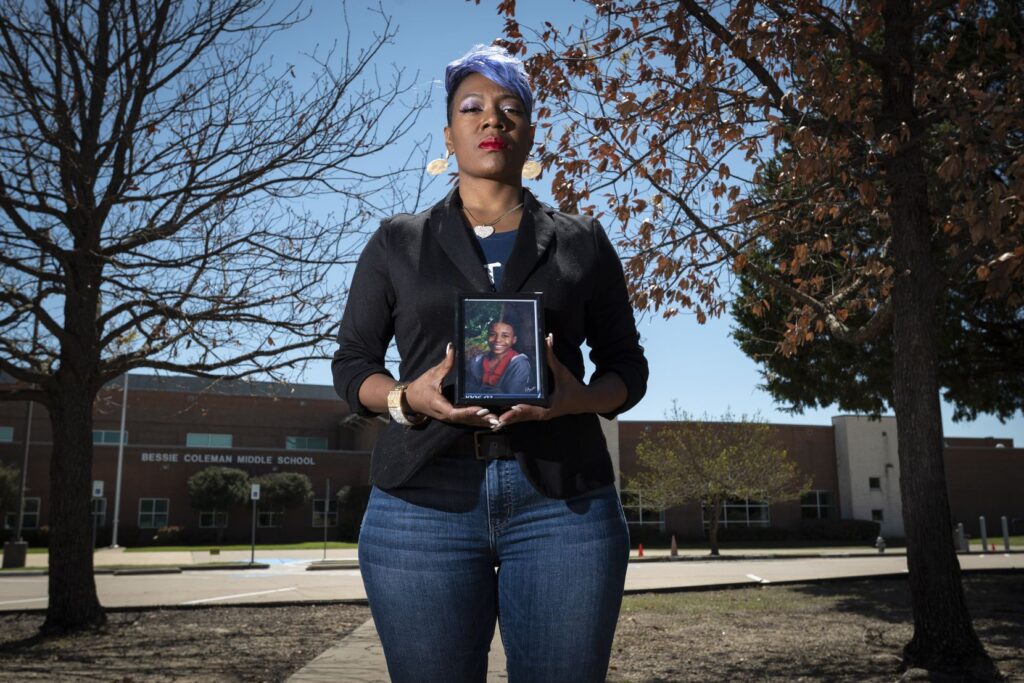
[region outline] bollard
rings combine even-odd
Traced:
[[[980,515],[979,520],[979,527],[982,551],[984,553],[988,553],[988,546],[986,524],[985,517]]]
[[[670,557],[674,558],[678,558],[678,548],[676,538],[674,534],[671,537],[670,553]],[[1005,517],[1004,519],[1004,529],[1005,527]]]
[[[966,537],[963,523],[958,523],[957,527],[958,541],[958,549],[963,552],[970,552],[969,544]]]
[[[1005,552],[1010,552],[1010,548],[1009,531],[1008,521],[1006,516],[1001,516],[1001,523],[1003,538]]]

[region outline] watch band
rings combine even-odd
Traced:
[[[387,398],[388,409],[392,420],[403,426],[412,426],[423,423],[427,418],[425,415],[412,414],[407,414],[404,410],[403,402],[404,396],[408,383],[400,382],[393,387],[389,392]]]

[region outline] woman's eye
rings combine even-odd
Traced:
[[[522,110],[515,106],[508,105],[501,108],[506,112],[517,114],[521,114]]]

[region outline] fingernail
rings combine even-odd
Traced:
[[[518,405],[513,405],[511,409],[517,411],[521,411],[522,408]]]
[[[549,333],[547,336],[547,340],[549,344],[553,344],[553,333]]]
[[[496,418],[492,416],[488,420],[489,423],[493,425],[501,425],[500,421]]]
[[[476,415],[481,417],[487,415],[490,411],[485,408],[478,411],[477,411]]]
[[[447,356],[451,351],[452,347],[452,344],[449,342],[446,347],[445,355]]]

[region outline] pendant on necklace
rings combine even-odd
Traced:
[[[478,238],[485,239],[491,236],[495,231],[494,225],[477,225],[472,228]]]

